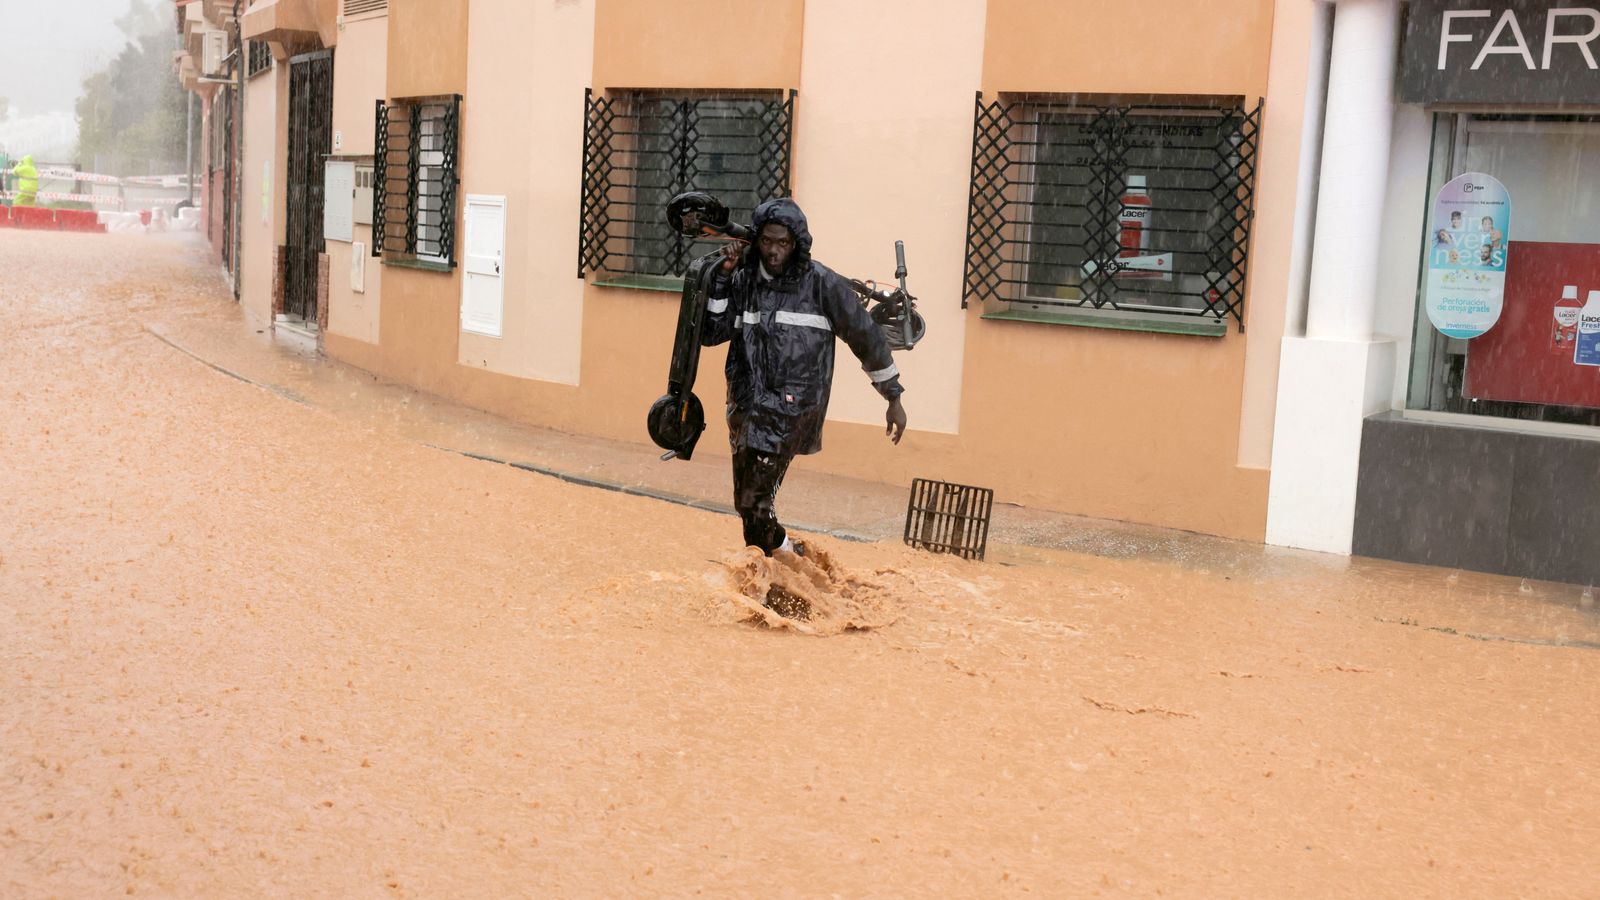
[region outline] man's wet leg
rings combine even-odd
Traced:
[[[775,499],[791,459],[782,456],[746,451],[734,452],[735,505],[741,517],[747,546],[759,546],[768,556],[781,547],[795,548],[788,541],[786,531],[776,518]],[[809,619],[810,609],[807,601],[773,585],[765,598],[765,605],[785,618]]]
[[[784,456],[748,450],[738,450],[733,453],[734,505],[741,518],[746,545],[759,547],[768,555],[784,544],[788,535],[776,518],[775,499],[790,461]]]

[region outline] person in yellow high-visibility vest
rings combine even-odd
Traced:
[[[30,207],[34,205],[39,185],[38,172],[33,163],[32,155],[25,155],[12,171],[16,181],[17,196],[13,205],[21,207]]]

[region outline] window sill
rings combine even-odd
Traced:
[[[454,266],[438,263],[416,260],[395,259],[383,258],[381,261],[383,266],[410,269],[448,274],[454,271]]]
[[[682,276],[636,275],[621,275],[596,279],[593,284],[600,287],[611,287],[675,293],[681,293],[683,286]]]
[[[1211,337],[1224,337],[1229,329],[1226,322],[1206,320],[1195,317],[1192,322],[1172,317],[1157,317],[1147,314],[1112,311],[1059,310],[1050,312],[1012,311],[985,313],[979,317],[988,320],[1023,322],[1116,330]]]

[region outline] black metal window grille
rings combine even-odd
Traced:
[[[443,98],[377,102],[374,169],[373,256],[419,260],[454,267],[455,244],[460,95]]]
[[[1008,97],[987,103],[979,92],[976,103],[963,308],[970,299],[1031,309],[1082,307],[1234,320],[1243,328],[1245,278],[1262,104],[1246,109],[1241,100],[1220,98],[1217,105],[1093,104],[1057,96]],[[1135,176],[1143,176],[1148,204],[1136,200]]]
[[[270,48],[266,41],[250,40],[248,44],[248,54],[247,75],[252,77],[271,68],[273,60]]]
[[[735,221],[748,221],[755,207],[765,200],[788,195],[795,92],[613,92],[602,96],[587,88],[578,276],[590,271],[646,275],[681,275],[692,258],[709,251],[710,246],[679,235],[667,228],[663,212],[670,197],[684,190],[702,190],[714,194],[728,207]]]

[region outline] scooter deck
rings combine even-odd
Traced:
[[[706,313],[706,299],[712,277],[722,257],[719,251],[691,261],[684,279],[672,358],[669,368],[667,394],[656,401],[649,412],[648,429],[653,441],[668,453],[662,459],[676,458],[689,460],[705,424],[703,406],[692,390],[696,379],[701,351],[701,339]]]

